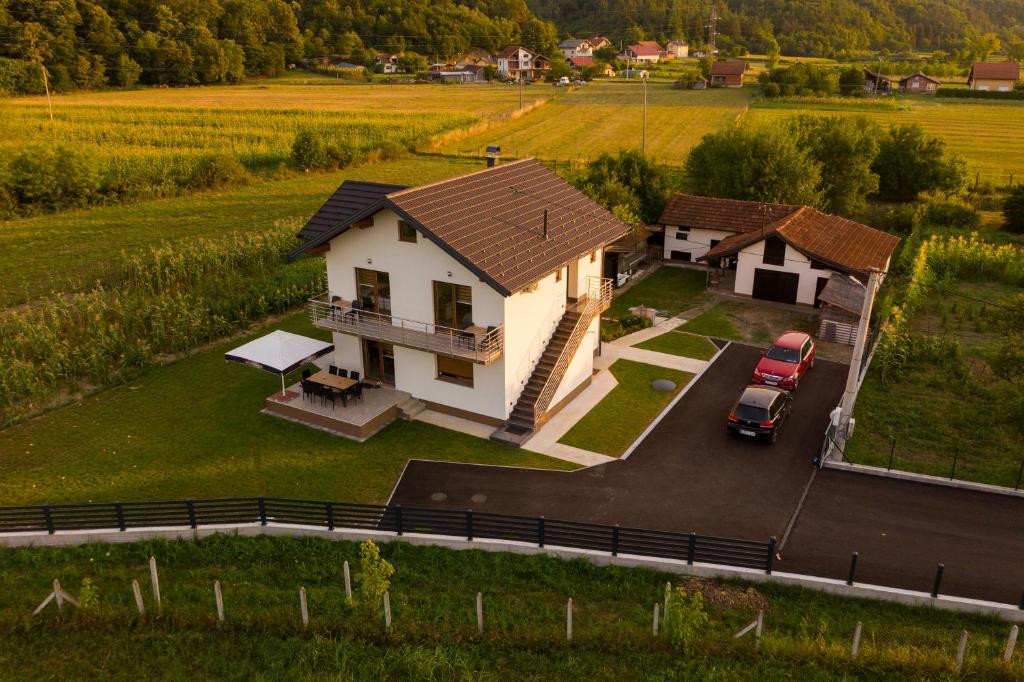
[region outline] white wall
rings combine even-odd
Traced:
[[[668,225],[665,229],[664,242],[664,257],[670,260],[672,251],[682,251],[691,253],[691,261],[695,261],[710,249],[711,240],[721,241],[735,233],[730,232],[697,228],[689,230],[687,239],[680,239],[676,238],[677,229]]]
[[[743,248],[739,254],[734,289],[737,294],[752,295],[755,269],[765,269],[798,273],[800,277],[797,295],[797,303],[814,305],[818,277],[829,278],[831,271],[811,268],[809,260],[801,253],[787,244],[784,265],[779,266],[763,264],[764,240]]]

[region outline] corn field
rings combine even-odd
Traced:
[[[281,257],[296,245],[294,225],[283,224],[267,232],[255,234],[240,233],[220,240],[199,239],[183,245],[154,247],[146,255],[121,256],[118,276],[81,294],[53,294],[0,316],[0,423],[8,423],[85,388],[110,385],[159,360],[162,355],[182,352],[246,327],[253,320],[291,309],[325,288],[325,271],[319,258],[306,258],[285,264]]]

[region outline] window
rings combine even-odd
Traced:
[[[673,260],[679,260],[685,262],[690,262],[692,257],[691,253],[687,251],[672,250],[670,253],[670,258]]]
[[[457,329],[461,329],[473,324],[472,301],[472,291],[470,287],[447,282],[434,281],[433,285],[434,291],[435,325]]]
[[[596,250],[590,253],[590,255],[589,259],[591,263],[595,262],[597,253]]]
[[[416,243],[417,241],[417,233],[414,227],[405,221],[403,220],[398,220],[399,240],[403,242]]]
[[[823,262],[812,259],[810,261],[810,268],[818,270],[828,270],[829,266]]]
[[[682,230],[677,230],[674,237],[678,240],[689,240],[689,232],[687,229],[686,231]]]
[[[786,243],[777,237],[773,236],[765,240],[764,244],[763,263],[766,264],[781,266],[785,264]]]
[[[437,379],[447,381],[469,387],[473,387],[473,363],[463,360],[440,355],[436,356],[437,364]]]

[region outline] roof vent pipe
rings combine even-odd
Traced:
[[[548,211],[545,207],[543,217],[543,239],[546,240],[548,239]]]
[[[490,145],[486,147],[486,158],[487,168],[491,168],[495,167],[500,156],[501,148],[498,146]]]

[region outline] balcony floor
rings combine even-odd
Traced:
[[[263,413],[279,417],[361,442],[366,440],[396,419],[399,412],[397,405],[409,397],[408,393],[385,387],[363,389],[363,401],[349,400],[347,408],[339,402],[332,408],[331,404],[322,405],[319,398],[303,399],[300,383],[288,387],[286,397],[277,392],[267,398]]]

